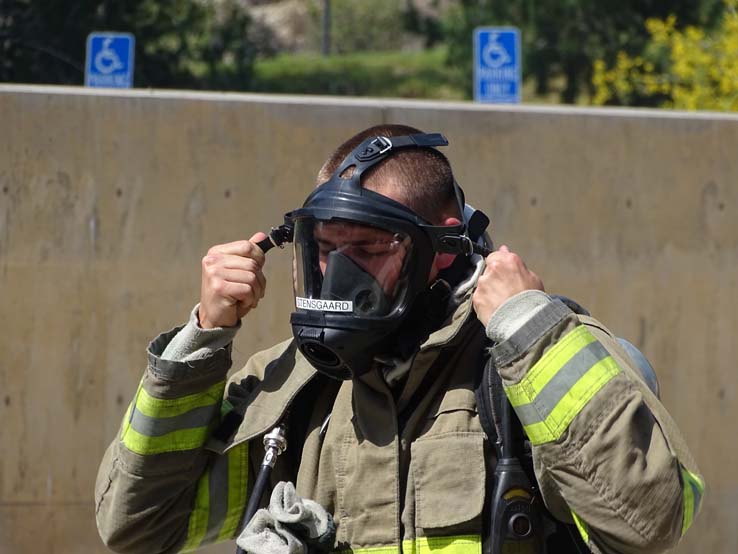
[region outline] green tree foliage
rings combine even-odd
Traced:
[[[248,15],[232,0],[220,3],[217,11],[212,3],[175,0],[130,0],[123,2],[110,0],[0,0],[0,81],[13,82],[80,85],[83,81],[86,38],[91,31],[131,32],[136,37],[135,70],[135,85],[140,87],[245,89],[249,83],[253,61],[256,51],[248,38],[250,22]]]
[[[600,58],[610,64],[621,50],[635,56],[641,52],[649,38],[644,23],[649,18],[664,18],[673,12],[681,23],[708,27],[720,17],[721,7],[720,0],[673,0],[669,3],[657,0],[512,0],[502,2],[491,0],[461,0],[456,7],[451,9],[445,21],[445,32],[449,45],[449,65],[466,68],[467,91],[472,91],[472,31],[479,25],[512,25],[521,29],[524,77],[535,79],[537,95],[550,92],[553,77],[563,75],[565,82],[561,95],[562,102],[574,103],[582,92],[593,93],[591,86],[593,61]]]
[[[331,26],[331,54],[345,54],[358,52],[398,50],[402,44],[404,25],[404,13],[402,4],[394,0],[330,0]],[[319,51],[322,28],[322,1],[312,0],[309,5],[311,40],[314,50]]]
[[[632,56],[623,51],[619,53],[614,63],[609,66],[604,60],[595,60],[593,81],[596,91],[593,101],[598,104],[643,105],[659,105],[663,107],[694,110],[703,109],[738,111],[738,0],[725,0],[726,9],[719,25],[709,33],[695,26],[688,26],[681,30],[677,28],[677,19],[673,14],[664,20],[654,18],[646,21],[646,27],[650,36],[650,40],[642,55]]]

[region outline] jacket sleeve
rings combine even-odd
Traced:
[[[121,553],[168,553],[191,550],[203,545],[235,536],[246,501],[248,478],[248,442],[235,447],[220,456],[205,449],[205,443],[228,406],[223,400],[227,372],[231,365],[230,346],[213,351],[211,355],[190,361],[174,361],[162,359],[161,354],[179,328],[160,336],[149,345],[148,366],[134,398],[125,415],[119,432],[107,450],[98,472],[95,494],[97,524],[100,535],[108,548]]]
[[[546,297],[515,330],[492,349],[492,356],[502,377],[506,393],[522,424],[532,446],[536,476],[546,504],[554,516],[563,521],[576,524],[584,540],[594,553],[642,554],[662,552],[674,546],[690,526],[698,510],[704,491],[703,479],[677,427],[663,406],[641,378],[633,362],[615,338],[596,320],[575,314],[561,302]]]

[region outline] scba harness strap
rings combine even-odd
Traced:
[[[411,147],[425,147],[448,146],[448,141],[441,133],[420,133],[411,135],[392,137],[378,136],[365,142],[363,149],[360,147],[355,154],[356,159],[363,162],[371,161],[389,152],[392,148]]]
[[[355,166],[356,180],[360,182],[360,176],[363,171],[374,165],[389,155],[393,149],[409,147],[435,147],[448,145],[448,140],[440,133],[421,133],[394,137],[377,136],[366,140],[349,155],[336,172],[340,176],[348,167]],[[294,222],[289,214],[285,214],[285,224],[276,227],[272,227],[268,236],[256,245],[265,253],[275,246],[283,248],[285,243],[293,241]],[[487,217],[477,211],[475,215],[477,220]],[[486,226],[488,220],[486,222],[476,221]]]

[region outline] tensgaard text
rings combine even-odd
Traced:
[[[353,312],[353,302],[351,301],[318,299],[310,298],[296,297],[296,308],[301,309],[319,311],[344,312]]]

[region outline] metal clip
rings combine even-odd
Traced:
[[[285,248],[283,240],[279,240],[282,236],[282,231],[280,227],[272,227],[268,236],[269,240],[273,245],[278,247],[281,249]]]
[[[285,425],[281,424],[264,436],[263,442],[266,453],[263,460],[262,465],[267,465],[273,468],[277,458],[287,449],[287,441],[285,435]]]
[[[390,150],[393,146],[391,141],[389,138],[382,136],[378,136],[372,143],[372,145],[377,144],[380,146],[379,155],[383,154]]]
[[[293,227],[286,223],[278,227],[272,227],[266,238],[255,244],[265,253],[272,249],[274,246],[278,246],[280,249],[284,249],[284,243],[293,241]]]
[[[382,136],[378,136],[367,145],[362,152],[356,154],[356,158],[360,161],[364,162],[366,161],[370,161],[388,152],[393,146],[392,142],[389,138]]]

